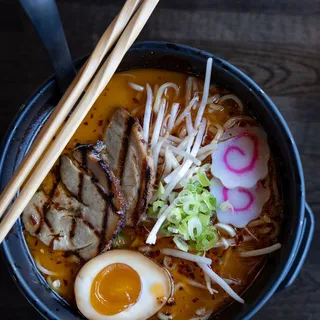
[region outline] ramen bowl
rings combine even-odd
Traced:
[[[264,92],[249,77],[227,62],[209,53],[182,45],[163,42],[141,42],[136,44],[128,51],[121,64],[118,71],[146,68],[164,69],[181,72],[204,78],[207,58],[212,57],[213,61],[213,71],[211,81],[228,89],[236,94],[246,105],[248,111],[264,128],[268,136],[268,141],[274,156],[282,188],[284,203],[284,219],[279,239],[282,245],[281,249],[270,256],[258,276],[242,296],[247,302],[243,305],[234,303],[212,315],[210,319],[247,319],[257,312],[277,290],[282,290],[293,282],[299,272],[307,254],[313,233],[314,224],[313,215],[305,200],[305,190],[302,166],[297,148],[289,129],[277,108]],[[23,234],[22,221],[18,221],[3,243],[2,248],[10,272],[18,286],[24,295],[43,317],[49,319],[84,319],[80,313],[61,298],[49,287],[37,268],[31,256]],[[55,78],[53,76],[41,86],[22,107],[11,125],[2,145],[0,164],[0,184],[3,189],[28,150],[38,132],[56,105],[60,96]],[[80,67],[85,61],[86,57],[77,61],[76,66]]]

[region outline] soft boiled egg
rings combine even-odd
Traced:
[[[111,250],[96,257],[85,264],[77,275],[75,283],[75,295],[77,306],[84,316],[91,320],[132,320],[147,319],[157,312],[158,312],[171,296],[172,286],[172,280],[168,271],[140,253],[128,250]]]

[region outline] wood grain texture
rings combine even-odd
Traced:
[[[299,148],[304,168],[307,198],[316,215],[320,219],[320,154],[319,139],[320,117],[320,0],[249,0],[245,1],[239,0],[162,0],[142,34],[139,40],[164,40],[187,44],[213,53],[233,63],[257,82],[273,100],[287,121]],[[23,102],[53,71],[46,53],[30,23],[15,1],[7,0],[0,0],[0,47],[0,136],[2,137],[11,119]],[[320,224],[318,224],[310,253],[300,275],[291,287],[274,295],[254,318],[258,320],[276,319],[307,320],[320,319],[320,242],[317,236],[320,231]],[[102,33],[123,4],[123,0],[57,0],[72,55],[77,58],[91,51]],[[7,273],[4,262],[0,262],[1,283],[0,298],[1,319],[41,319],[21,295]]]

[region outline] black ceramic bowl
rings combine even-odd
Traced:
[[[212,82],[228,88],[244,101],[249,111],[264,127],[268,135],[271,148],[276,160],[283,188],[285,217],[279,241],[282,243],[282,248],[270,256],[263,270],[252,285],[244,294],[245,305],[234,303],[211,318],[214,319],[248,319],[261,308],[276,290],[282,289],[292,283],[301,267],[309,247],[312,236],[314,223],[312,213],[305,202],[305,191],[302,167],[297,149],[291,134],[284,120],[276,107],[264,92],[248,77],[229,63],[206,52],[181,45],[159,42],[142,42],[134,45],[126,55],[119,67],[119,71],[140,68],[158,68],[172,70],[192,74],[204,78],[207,57],[213,57],[213,65]],[[81,319],[82,317],[75,308],[71,307],[50,289],[37,269],[31,257],[23,235],[23,226],[19,220],[3,243],[2,249],[10,271],[19,288],[32,305],[47,319]],[[30,146],[40,128],[56,104],[59,98],[56,82],[53,76],[22,106],[17,116],[11,125],[2,146],[0,164],[0,185],[3,189]],[[82,59],[78,63],[78,67],[86,60]]]

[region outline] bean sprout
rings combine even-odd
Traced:
[[[236,236],[236,232],[230,225],[222,223],[216,223],[214,226],[219,230],[224,232],[228,234],[230,237],[234,237]]]
[[[221,104],[222,103],[227,100],[231,100],[235,101],[238,106],[239,106],[239,109],[242,113],[244,109],[243,104],[241,101],[236,95],[232,94],[228,94],[224,96],[223,95],[220,99]]]
[[[207,265],[205,264],[198,263],[198,264],[203,271],[214,281],[223,289],[233,298],[237,301],[241,303],[244,303],[244,301],[228,284],[219,276]]]
[[[174,249],[166,248],[162,249],[159,251],[164,254],[186,260],[198,263],[201,263],[211,265],[212,261],[211,259],[203,257],[189,253]]]
[[[135,83],[131,82],[132,81],[127,81],[127,84],[133,89],[139,92],[140,92],[144,91],[144,87]]]
[[[161,195],[162,200],[165,200],[173,190],[175,187],[180,181],[191,166],[192,165],[192,161],[188,159],[185,162],[180,168],[178,167],[175,175],[167,186],[166,185],[165,192]],[[200,126],[198,133],[191,151],[191,155],[195,157],[197,154],[199,150],[206,126],[206,121],[204,118],[203,121]]]
[[[188,77],[188,78],[186,82],[186,87],[185,92],[186,90],[185,102],[186,107],[189,103],[191,99],[191,93],[193,82],[193,77]]]
[[[205,110],[206,104],[207,106],[207,101],[209,92],[209,88],[211,79],[212,66],[212,62],[213,62],[212,58],[209,58],[207,61],[205,79],[204,84],[204,88],[202,96],[202,98],[198,111],[195,122],[195,127],[196,129],[199,127],[202,120],[203,114]]]
[[[210,294],[212,295],[216,293],[218,293],[218,291],[212,288],[211,284],[211,280],[209,276],[205,273],[204,274],[204,278],[206,283],[206,287]]]
[[[214,96],[208,97],[207,102],[207,104],[213,104],[218,102],[220,98],[220,94],[215,94]]]
[[[197,97],[198,98],[198,102],[199,100],[198,84],[198,82],[196,78],[193,78],[192,85],[193,97]],[[197,103],[191,108],[194,110],[196,109],[197,105]]]
[[[220,237],[220,240],[224,248],[224,250],[228,249],[230,245],[226,238],[224,237]]]
[[[169,140],[175,143],[181,143],[183,140],[177,137],[170,135],[168,136],[168,140]]]
[[[179,103],[173,103],[171,108],[170,117],[168,125],[168,132],[170,133],[175,125],[176,118],[178,113],[179,107],[180,106]]]
[[[168,122],[170,119],[171,115],[169,114],[167,114],[163,121],[162,127],[161,130],[160,135],[163,135],[161,136],[165,135],[166,132],[169,133],[168,128]]]
[[[238,245],[235,240],[236,239],[226,239],[227,243],[228,241],[229,246],[236,246]],[[244,236],[241,242],[242,243],[251,241],[254,239],[250,236]],[[215,248],[224,247],[224,244],[220,239],[217,244],[213,247]]]
[[[187,114],[191,112],[190,111],[194,104],[198,101],[198,97],[194,97],[190,102],[188,105],[178,117],[175,123],[175,127],[179,125],[187,115]]]
[[[186,159],[188,159],[195,163],[197,166],[201,165],[201,161],[200,161],[193,156],[189,153],[180,149],[179,147],[175,147],[171,145],[168,145],[168,148],[173,152],[185,158]]]
[[[248,116],[234,116],[229,119],[224,123],[223,128],[226,129],[230,128],[239,121],[255,122],[256,121],[252,118]]]
[[[248,227],[244,227],[244,230],[253,238],[258,242],[260,242],[260,240],[252,233]]]
[[[224,108],[224,106],[217,104],[209,104],[208,108],[209,108],[208,112],[211,113],[215,111],[222,111]]]
[[[281,248],[281,244],[279,243],[277,243],[273,245],[262,249],[260,249],[249,251],[241,252],[240,255],[242,257],[251,257],[263,255],[271,253]]]
[[[159,217],[148,236],[146,242],[148,244],[156,244],[157,234],[161,227],[163,223],[164,222],[171,211],[175,206],[175,203],[173,203],[165,209]]]
[[[34,260],[37,267],[39,271],[46,275],[53,276],[57,276],[58,274],[58,273],[51,271],[43,267],[38,260],[36,256],[34,259]]]
[[[186,283],[189,285],[202,289],[207,290],[207,287],[200,283],[194,280],[190,279],[186,279]]]
[[[166,89],[171,87],[172,88],[175,90],[176,96],[176,98],[179,94],[179,88],[175,83],[167,82],[160,86],[160,87],[158,90],[156,95],[154,104],[153,109],[155,113],[158,113],[160,108],[161,100],[163,94]]]
[[[214,141],[209,144],[199,149],[198,156],[199,154],[199,156],[209,152],[212,153],[215,149],[216,151],[217,146],[217,142],[215,141]]]
[[[162,124],[164,119],[165,108],[166,104],[166,99],[162,99],[160,109],[158,114],[157,117],[151,141],[151,148],[154,148],[156,144],[158,141]]]
[[[185,127],[181,128],[181,129],[178,134],[179,136],[179,138],[184,139],[186,137],[187,133],[187,131],[186,127]]]
[[[193,127],[191,115],[189,112],[186,117],[186,123],[188,135],[192,134],[196,131],[195,130]]]
[[[216,148],[213,148],[213,149],[207,152],[202,154],[203,155],[197,156],[197,159],[202,162],[203,161],[209,156],[211,156],[212,152],[216,150]]]
[[[153,97],[151,88],[149,84],[147,82],[146,86],[147,92],[147,98],[144,116],[143,125],[143,136],[144,140],[148,143],[149,139],[149,132],[150,124],[152,109],[152,103]]]

